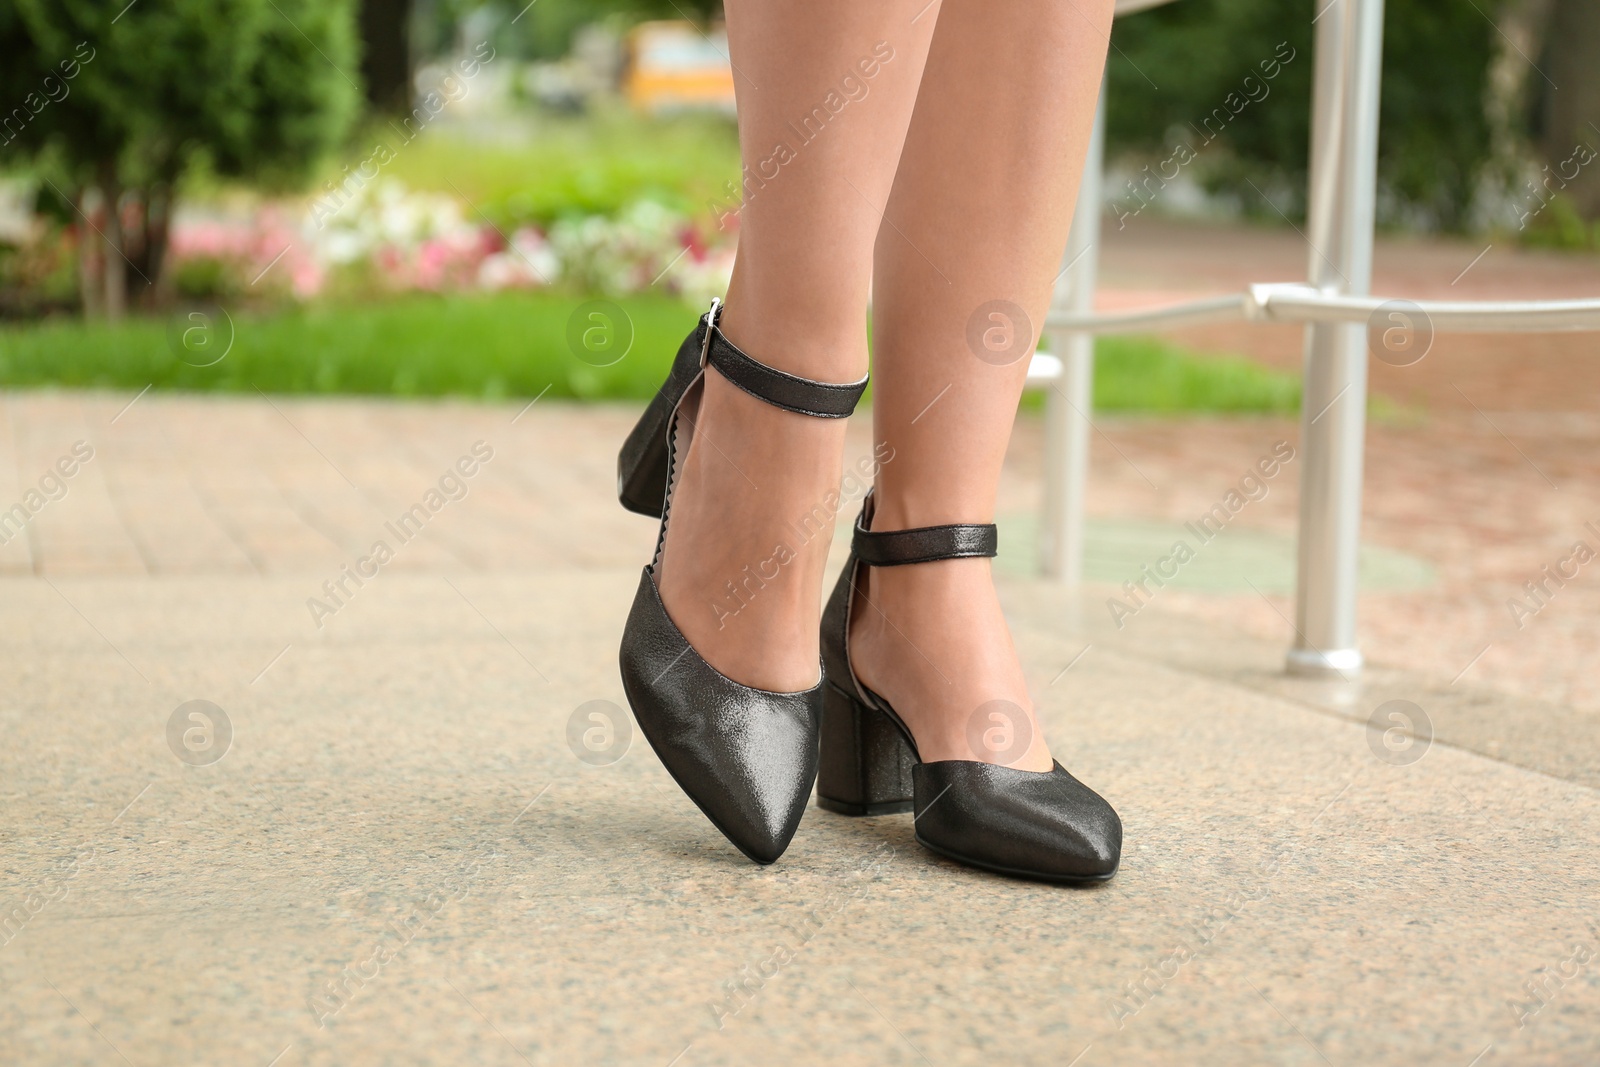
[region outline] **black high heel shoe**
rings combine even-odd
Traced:
[[[669,617],[655,584],[681,452],[687,452],[693,433],[692,421],[680,426],[679,413],[699,401],[707,368],[713,368],[736,387],[778,408],[815,417],[842,418],[851,414],[867,383],[819,384],[760,364],[728,342],[716,325],[721,301],[715,301],[679,351],[672,372],[628,438],[619,456],[619,496],[625,508],[662,518],[654,560],[645,567],[623,635],[619,658],[624,689],[642,732],[670,774],[707,817],[742,852],[757,863],[770,864],[785,851],[801,819],[816,776],[823,680],[804,692],[776,693],[745,686],[722,675],[696,652]]]
[[[995,557],[998,548],[995,525],[950,525],[889,532],[870,530],[874,498],[869,493],[854,529],[851,555],[825,611],[821,639],[825,671],[818,802],[825,810],[858,817],[914,811],[915,838],[927,849],[967,865],[1009,875],[1058,882],[1100,881],[1110,878],[1118,867],[1122,834],[1120,819],[1110,804],[1055,763],[1049,772],[1032,772],[980,761],[952,760],[922,763],[912,734],[889,704],[860,683],[850,663],[848,633],[861,567],[906,565],[965,557]]]

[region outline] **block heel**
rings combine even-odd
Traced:
[[[825,683],[821,725],[821,759],[817,790],[819,806],[828,811],[850,816],[874,816],[904,813],[913,810],[913,769],[916,759],[900,728],[882,712],[859,701],[837,685]]]
[[[891,704],[862,684],[850,660],[850,621],[855,601],[867,598],[866,573],[869,568],[924,564],[941,560],[994,557],[999,537],[993,524],[957,524],[893,531],[871,529],[874,500],[870,491],[853,531],[850,558],[823,613],[821,645],[825,668],[817,803],[826,810],[847,815],[871,815],[914,810],[914,837],[926,849],[966,865],[1002,874],[1051,882],[1079,883],[1103,881],[1113,876],[1121,859],[1122,825],[1111,805],[1055,762],[1049,772],[1032,772],[976,760],[923,761],[910,731]]]
[[[701,321],[682,343],[667,378],[623,443],[618,455],[618,498],[624,509],[658,519],[662,517],[667,485],[668,441],[674,410],[700,371],[700,357],[708,316],[702,316]]]
[[[632,512],[659,518],[665,498],[667,454],[666,433],[675,399],[663,404],[663,395],[659,391],[625,441],[618,458],[618,497],[623,507]]]

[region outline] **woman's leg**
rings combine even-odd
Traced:
[[[995,5],[975,0],[944,0],[876,249],[873,320],[875,437],[893,447],[895,457],[878,473],[874,530],[993,521],[1001,466],[1031,352],[1047,309],[1070,221],[1098,94],[1113,0],[1054,0]],[[1052,760],[1035,721],[1025,682],[993,587],[988,559],[963,559],[914,566],[870,569],[865,594],[872,608],[855,611],[850,643],[857,673],[908,721],[924,760],[987,758],[968,744],[969,725],[982,707],[985,728],[998,699],[1021,710],[1013,729],[1031,731],[1032,744],[1011,766],[1048,771]]]
[[[737,259],[721,325],[730,341],[761,362],[800,376],[831,382],[858,381],[867,367],[865,320],[873,244],[911,112],[934,16],[916,17],[925,0],[786,2],[775,0],[728,0],[726,7],[735,76],[745,183]],[[749,686],[780,691],[807,689],[818,680],[819,593],[832,525],[803,540],[796,526],[839,485],[844,423],[785,412],[749,396],[709,371],[688,454],[675,493],[658,582],[664,605],[693,648],[724,674]]]

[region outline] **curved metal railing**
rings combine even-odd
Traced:
[[[1436,332],[1547,332],[1600,330],[1600,299],[1545,301],[1440,301],[1328,293],[1302,283],[1267,283],[1252,285],[1246,292],[1152,307],[1085,314],[1053,310],[1046,319],[1047,328],[1097,334],[1122,333],[1175,328],[1231,321],[1294,323],[1325,322],[1368,323],[1388,311],[1420,317]]]
[[[1102,312],[1094,311],[1105,117],[1103,88],[1053,308],[1045,320],[1053,351],[1033,356],[1028,383],[1046,387],[1044,515],[1040,524],[1041,561],[1047,573],[1074,586],[1081,578],[1084,500],[1092,407],[1093,335],[1169,329],[1231,321],[1304,324],[1306,333],[1299,466],[1300,487],[1294,639],[1286,661],[1290,671],[1350,678],[1361,669],[1356,624],[1367,364],[1375,341],[1388,348],[1392,332],[1525,332],[1600,330],[1600,300],[1466,302],[1396,299],[1370,295],[1384,0],[1318,0],[1315,27],[1310,174],[1306,237],[1310,252],[1306,282],[1254,284],[1247,291],[1162,306]],[[1168,0],[1116,0],[1116,15],[1128,14]],[[1415,354],[1414,337],[1391,352]]]

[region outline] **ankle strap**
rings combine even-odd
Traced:
[[[764,402],[792,412],[822,418],[845,418],[852,414],[867,385],[867,376],[854,383],[836,384],[819,382],[789,374],[756,361],[727,340],[716,323],[722,304],[714,299],[710,310],[701,320],[701,367],[713,366],[732,384]]]
[[[869,518],[865,508],[855,524],[851,551],[858,561],[874,566],[895,566],[966,557],[995,557],[999,541],[995,524],[954,524],[895,531],[874,532],[867,529],[864,524]]]

